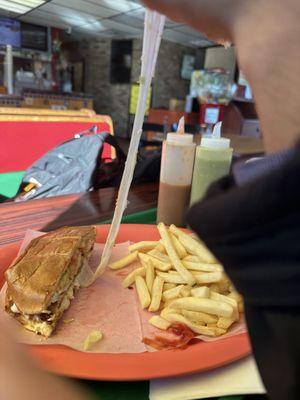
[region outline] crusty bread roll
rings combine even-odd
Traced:
[[[47,337],[51,335],[63,313],[69,306],[74,294],[74,290],[80,287],[78,277],[84,264],[90,256],[96,237],[96,229],[92,226],[84,226],[82,227],[64,227],[32,240],[26,249],[12,264],[4,274],[7,282],[6,303],[5,308],[7,312],[19,321],[25,328]]]

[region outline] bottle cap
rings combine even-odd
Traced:
[[[202,147],[220,149],[225,149],[230,148],[230,139],[225,138],[221,138],[217,139],[210,137],[211,138],[206,137],[201,139],[201,144],[200,144]]]
[[[212,135],[209,137],[202,137],[200,145],[203,147],[209,148],[220,149],[226,149],[230,147],[230,139],[224,138],[221,137],[221,132],[222,122],[218,122],[215,126]]]
[[[167,136],[167,142],[170,143],[176,144],[187,145],[193,144],[193,135],[191,134],[184,134],[172,133],[168,133]]]

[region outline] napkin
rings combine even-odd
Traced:
[[[219,396],[251,394],[264,394],[266,392],[253,357],[251,356],[212,371],[185,377],[178,377],[167,379],[161,379],[150,381],[150,400],[187,400],[211,398]]]

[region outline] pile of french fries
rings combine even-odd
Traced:
[[[157,227],[161,238],[159,241],[144,241],[133,244],[128,248],[131,254],[109,265],[111,269],[116,270],[123,268],[138,260],[141,266],[135,269],[127,275],[123,281],[123,287],[128,288],[135,284],[138,297],[142,308],[157,314],[150,318],[149,323],[162,330],[168,329],[172,324],[179,323],[186,325],[196,334],[214,337],[225,334],[232,325],[238,321],[243,310],[243,300],[223,271],[223,268],[202,242],[197,238],[184,232],[172,224],[168,229],[163,223],[159,223]]]

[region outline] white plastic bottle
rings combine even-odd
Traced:
[[[201,200],[205,195],[207,190],[212,183],[229,173],[232,160],[233,149],[230,146],[230,140],[226,138],[221,138],[221,123],[215,124],[215,126],[212,136],[202,138],[199,146],[197,146],[194,166],[190,204],[192,205]]]

